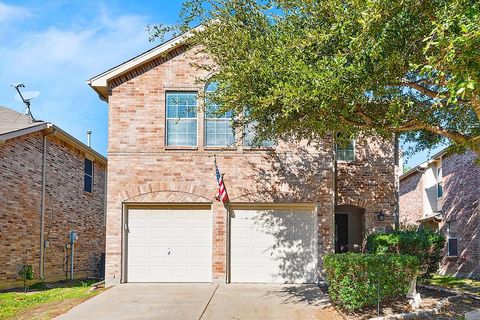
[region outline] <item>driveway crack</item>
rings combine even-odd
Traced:
[[[199,318],[199,320],[201,320],[207,309],[217,290],[219,286],[219,284],[217,284],[210,297],[201,314]]]

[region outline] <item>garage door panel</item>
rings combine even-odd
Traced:
[[[263,210],[237,209],[232,216],[231,221],[231,282],[267,282],[290,283],[306,283],[315,281],[316,249],[316,231],[313,210],[273,209]]]
[[[192,247],[191,257],[193,258],[210,259],[210,256],[209,256],[211,253],[210,247],[204,246],[206,247]]]
[[[169,248],[164,246],[153,246],[149,248],[150,250],[150,257],[153,258],[163,258],[165,259],[168,255]]]
[[[170,236],[170,229],[167,227],[157,227],[154,226],[150,227],[150,237],[156,238],[159,239],[168,239]]]
[[[174,241],[179,240],[188,240],[191,244],[190,239],[191,241],[192,228],[187,226],[179,225],[174,225],[172,229],[172,238]]]
[[[212,216],[210,210],[190,209],[130,209],[128,214],[129,228],[127,243],[128,243],[127,260],[127,281],[132,282],[211,282],[212,272]]]

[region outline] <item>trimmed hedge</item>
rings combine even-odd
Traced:
[[[347,310],[356,310],[368,306],[375,306],[379,297],[381,301],[389,299],[394,299],[406,295],[409,289],[411,282],[414,278],[418,270],[419,262],[417,258],[412,256],[392,254],[382,254],[384,255],[370,254],[346,253],[344,254],[327,254],[324,259],[324,268],[327,282],[329,286],[329,295],[333,303]]]
[[[443,235],[436,231],[425,229],[414,230],[408,230],[394,231],[390,233],[375,233],[368,236],[367,241],[367,252],[377,254],[394,253],[415,256],[420,260],[420,270],[424,272],[419,278],[426,279],[431,278],[432,275],[437,272],[439,264],[442,258],[442,251],[445,245],[445,239]]]

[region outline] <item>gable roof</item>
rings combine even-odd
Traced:
[[[409,176],[417,172],[422,172],[432,163],[438,160],[443,156],[449,152],[450,146],[448,146],[438,152],[432,156],[426,161],[412,168],[406,172],[402,174],[399,178],[400,181]]]
[[[191,37],[195,32],[203,29],[203,25],[200,25],[187,32],[175,37],[152,48],[130,59],[87,80],[87,82],[98,94],[101,100],[108,101],[108,81],[121,75],[160,56],[167,53],[185,43],[185,41]]]
[[[54,133],[54,135],[65,141],[70,143],[87,154],[105,164],[107,161],[106,157],[97,152],[93,149],[60,128],[51,123],[44,121],[33,121],[30,116],[18,112],[12,109],[0,106],[0,145],[7,140],[31,133],[43,130]]]

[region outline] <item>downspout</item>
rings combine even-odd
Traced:
[[[400,162],[399,147],[399,135],[395,133],[394,138],[394,168],[395,172],[394,177],[394,196],[395,200],[394,217],[395,230],[398,230],[400,228],[399,221],[399,187],[400,165],[399,160]]]
[[[46,184],[46,169],[47,147],[47,137],[53,134],[57,131],[55,130],[52,131],[43,135],[43,143],[42,166],[42,174],[41,197],[41,201],[40,224],[40,269],[39,276],[40,274],[40,279],[44,280],[45,278],[44,262],[45,256],[44,252],[45,250],[44,229],[45,221],[45,206]]]

